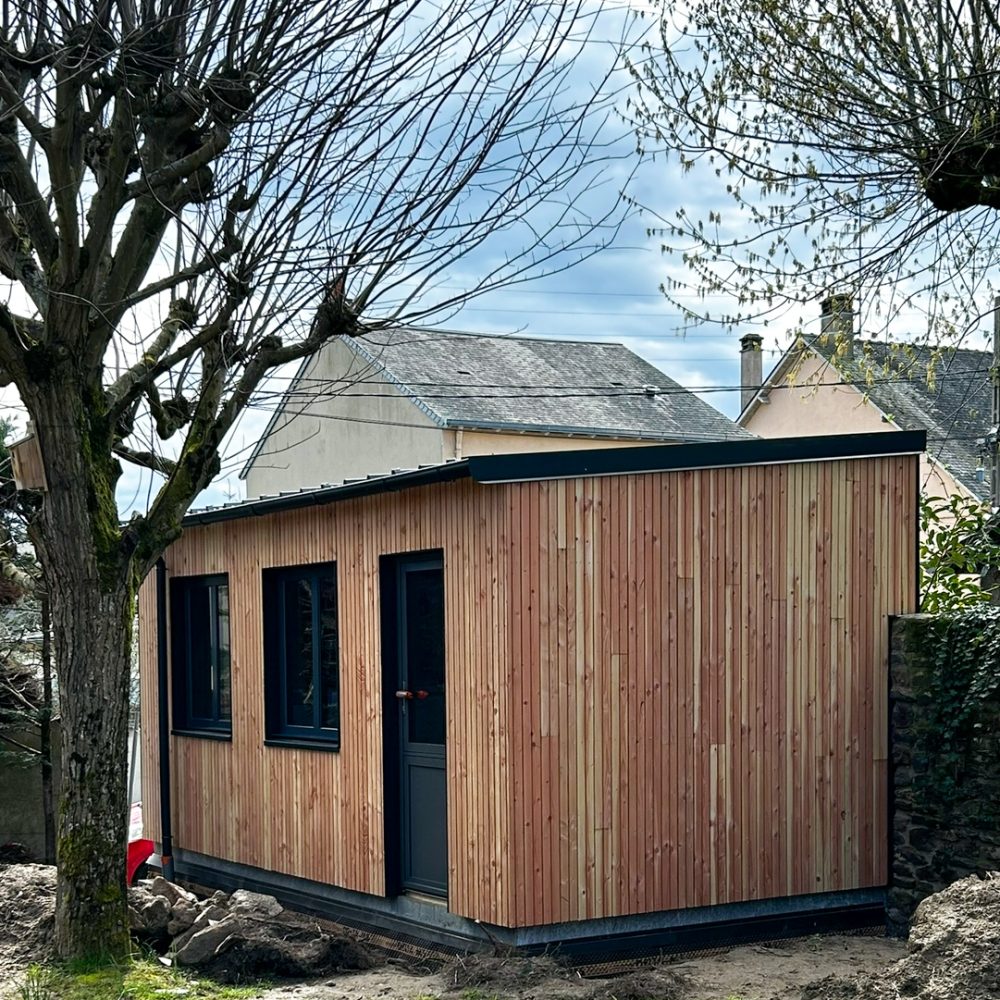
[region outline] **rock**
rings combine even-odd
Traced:
[[[199,913],[199,907],[181,898],[171,909],[171,918],[167,926],[167,933],[172,938],[177,937],[192,927]]]
[[[240,889],[234,892],[230,898],[230,906],[231,912],[261,917],[277,917],[283,910],[282,905],[272,896]]]
[[[178,885],[169,881],[160,875],[150,879],[142,880],[138,883],[137,888],[151,894],[166,897],[172,906],[181,899],[193,904],[198,902],[197,896]]]
[[[171,919],[171,907],[167,898],[159,895],[144,895],[129,889],[129,916],[130,930],[142,938],[155,940],[165,938],[168,933],[168,925]]]
[[[204,904],[198,911],[196,916],[189,928],[173,940],[173,947],[175,951],[182,950],[196,934],[207,927],[213,922],[218,923],[229,915],[228,910],[222,907],[211,904]]]
[[[222,920],[212,921],[199,929],[193,929],[193,933],[186,934],[183,945],[176,947],[174,958],[179,966],[195,966],[204,965],[214,956],[221,945],[239,928],[240,920],[236,915],[227,915]]]

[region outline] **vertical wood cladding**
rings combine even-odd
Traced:
[[[893,457],[486,485],[466,480],[189,529],[165,556],[171,575],[229,572],[232,604],[233,738],[229,743],[177,736],[172,739],[175,843],[182,848],[376,894],[384,891],[378,556],[440,547],[445,553],[446,601],[450,910],[501,925],[528,925],[885,884],[887,867],[887,616],[915,610],[916,456]],[[263,746],[261,569],[337,559],[340,597],[342,747],[339,753]],[[151,577],[141,593],[145,816],[157,837],[154,584]]]

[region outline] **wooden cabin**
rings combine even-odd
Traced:
[[[467,458],[423,469],[193,513],[139,599],[146,833],[168,848],[178,876],[203,885],[268,891],[295,905],[362,925],[458,943],[488,938],[518,946],[657,939],[673,930],[881,905],[889,843],[887,618],[917,610],[917,472],[924,434],[904,432]]]

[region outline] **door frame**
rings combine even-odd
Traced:
[[[403,893],[402,821],[402,751],[398,701],[395,696],[399,674],[399,571],[403,564],[434,561],[440,564],[443,575],[445,566],[444,549],[436,548],[379,555],[380,626],[381,648],[383,782],[383,834],[385,891],[387,896],[397,896]],[[445,781],[448,785],[447,741],[445,747]],[[448,801],[446,795],[445,837],[448,833]],[[448,649],[445,642],[445,675],[447,684]],[[447,594],[445,594],[445,622],[447,622]],[[448,706],[446,697],[446,730]]]

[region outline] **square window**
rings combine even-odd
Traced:
[[[230,623],[228,578],[224,575],[173,578],[170,585],[172,637],[173,721],[175,730],[205,732],[215,735],[231,733],[231,690]]]
[[[265,660],[266,737],[270,740],[318,743],[331,749],[339,746],[339,652],[337,578],[335,562],[297,567],[265,570],[263,574]]]

